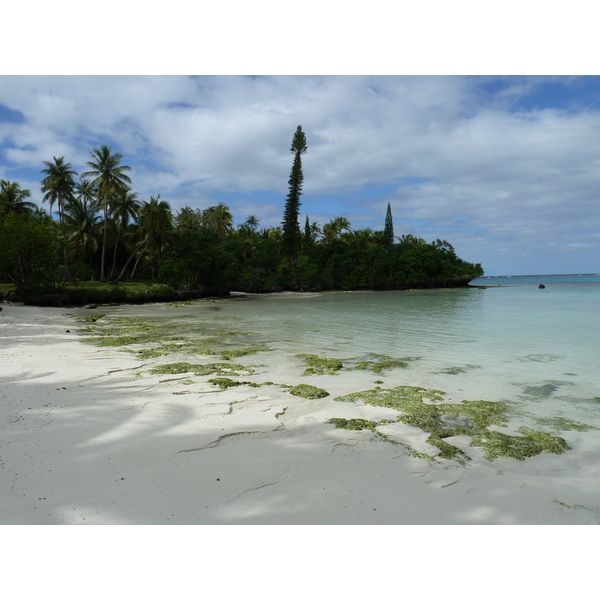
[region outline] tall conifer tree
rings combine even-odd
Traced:
[[[309,246],[312,240],[312,238],[310,224],[308,214],[306,217],[304,232],[304,242],[306,246]]]
[[[303,180],[301,157],[307,150],[306,137],[300,125],[298,126],[292,141],[291,150],[294,154],[294,160],[289,180],[289,190],[285,205],[282,224],[283,228],[282,240],[284,253],[294,262],[298,255],[301,245],[302,237],[298,219],[299,215],[300,202]]]
[[[386,215],[385,219],[384,232],[384,240],[385,246],[389,249],[393,246],[394,236],[393,224],[393,220],[391,210],[390,203],[388,203]]]

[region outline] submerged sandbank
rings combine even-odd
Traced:
[[[409,455],[403,447],[375,439],[372,431],[339,429],[327,422],[332,418],[378,421],[395,415],[389,408],[333,400],[339,395],[372,387],[381,376],[369,371],[354,370],[343,375],[303,375],[304,365],[297,358],[272,350],[233,358],[228,362],[255,369],[230,378],[263,385],[256,387],[246,384],[224,389],[206,382],[216,376],[150,371],[152,367],[186,361],[204,365],[227,362],[210,355],[165,354],[141,360],[138,354],[123,352],[124,346],[100,346],[82,341],[102,311],[118,318],[138,316],[149,307],[116,307],[91,311],[5,305],[0,317],[0,359],[3,365],[3,385],[0,391],[2,428],[0,453],[4,474],[1,491],[3,524],[293,524],[578,524],[599,522],[597,483],[600,470],[594,457],[572,452],[534,456],[523,462],[501,457],[492,462],[485,459],[481,449],[470,447],[468,437],[450,440],[472,458],[466,465],[451,461],[433,462]],[[388,433],[422,452],[431,451],[425,431],[400,424],[390,424]],[[296,385],[304,383],[327,389],[329,396],[312,400],[293,395],[279,384]],[[214,319],[208,339],[231,329],[231,324]],[[206,303],[197,308],[218,317],[218,303]],[[177,314],[177,307],[156,306],[155,315]],[[176,328],[164,335],[177,337]]]

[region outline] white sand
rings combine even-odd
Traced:
[[[489,462],[465,440],[453,440],[474,459],[464,467],[448,462],[432,466],[387,443],[371,441],[372,433],[335,429],[324,421],[333,416],[382,418],[386,410],[334,402],[331,397],[308,401],[290,395],[276,386],[254,388],[246,386],[197,394],[198,386],[186,386],[175,380],[186,376],[134,376],[141,362],[129,354],[83,344],[75,330],[80,326],[66,309],[38,308],[4,304],[0,317],[0,475],[0,524],[596,524],[600,522],[600,465],[584,448],[561,455],[542,455],[523,462],[505,458]],[[424,451],[424,437],[406,427],[407,442]]]

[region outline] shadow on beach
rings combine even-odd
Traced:
[[[122,371],[86,377],[77,382],[44,371],[20,381],[7,379],[3,394],[8,410],[2,453],[4,472],[2,524],[29,524],[440,524],[512,523],[556,521],[581,522],[598,516],[562,510],[558,503],[531,505],[531,492],[522,487],[528,476],[500,476],[495,469],[452,466],[432,467],[424,461],[409,457],[390,445],[371,441],[369,432],[348,432],[308,417],[286,421],[285,415],[297,399],[275,395],[271,398],[249,391],[174,394],[164,386],[124,376]]]

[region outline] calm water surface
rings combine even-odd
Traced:
[[[222,302],[218,317],[254,334],[250,337],[286,354],[307,353],[336,358],[348,362],[373,359],[376,355],[410,359],[408,368],[386,373],[384,386],[417,385],[447,391],[454,399],[504,401],[540,417],[562,417],[600,426],[600,276],[482,278],[472,284],[496,286],[488,289],[465,289],[382,292],[333,293],[307,297],[300,296],[241,299]],[[373,376],[364,375],[366,387],[372,387]],[[541,281],[546,289],[538,289]]]

